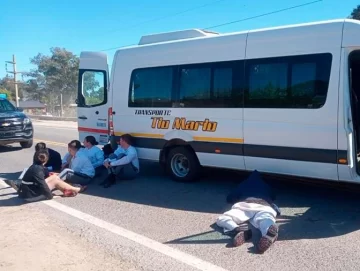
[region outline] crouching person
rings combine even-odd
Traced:
[[[242,245],[252,237],[252,233],[250,229],[243,227],[245,222],[249,222],[256,228],[260,230],[262,236],[257,245],[257,249],[259,253],[263,253],[271,247],[278,237],[278,227],[276,224],[276,219],[277,215],[280,215],[280,210],[273,202],[275,196],[269,185],[264,182],[258,172],[254,171],[250,176],[250,177],[240,184],[237,189],[230,194],[227,198],[228,203],[235,203],[230,210],[218,217],[216,224],[220,227],[224,229],[224,233],[234,236],[233,243],[235,247]]]
[[[99,185],[104,185],[105,188],[107,188],[114,184],[115,184],[116,180],[131,180],[135,178],[139,172],[139,162],[137,154],[136,148],[131,145],[131,136],[128,134],[123,134],[120,139],[120,144],[114,154],[110,155],[109,159],[105,159],[104,165],[108,170],[108,177]]]
[[[52,149],[47,147],[45,143],[41,142],[40,142],[36,144],[35,148],[35,152],[37,152],[41,150],[45,150],[48,151],[49,155],[49,158],[46,164],[45,165],[45,169],[49,172],[60,172],[61,170],[61,166],[62,162],[60,153]],[[49,175],[48,173],[46,177],[50,176]]]
[[[40,150],[35,153],[34,158],[34,163],[28,169],[23,176],[21,184],[18,186],[12,181],[7,181],[8,184],[17,190],[19,197],[23,199],[28,202],[34,202],[44,200],[49,200],[53,198],[52,190],[57,189],[63,192],[64,197],[76,196],[78,193],[83,192],[86,188],[86,186],[74,187],[61,180],[57,175],[53,175],[47,178],[45,176],[44,166],[48,161],[49,157],[49,153],[45,150]]]

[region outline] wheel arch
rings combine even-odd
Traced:
[[[183,147],[193,152],[195,156],[199,163],[200,165],[200,162],[194,149],[189,142],[179,138],[175,138],[166,142],[162,149],[160,150],[159,159],[160,164],[164,165],[165,164],[170,150],[176,147]]]

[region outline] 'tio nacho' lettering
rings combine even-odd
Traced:
[[[177,118],[179,117],[175,118],[172,125],[172,129],[181,130],[187,130],[198,131],[201,127],[202,131],[211,132],[215,132],[217,128],[217,122],[213,122],[208,119],[206,119],[203,121],[193,121],[191,120],[187,121],[186,118]],[[151,128],[156,129],[169,129],[170,125],[170,120],[165,120],[161,117],[152,117],[152,123]]]

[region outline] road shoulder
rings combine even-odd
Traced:
[[[114,270],[139,270],[131,264],[109,254],[100,248],[88,243],[80,237],[73,234],[60,227],[40,210],[34,205],[7,206],[0,208],[0,227],[2,231],[0,242],[0,270],[13,271],[25,270],[29,271],[50,270],[54,271],[59,270],[66,270],[70,271],[74,270],[102,270],[107,271]],[[11,198],[7,198],[8,202],[11,202]],[[7,190],[11,193],[11,189]]]

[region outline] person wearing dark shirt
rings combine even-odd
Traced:
[[[262,179],[258,171],[255,171],[232,192],[227,197],[227,202],[233,204],[231,209],[218,217],[216,224],[220,227],[224,229],[224,232],[234,236],[233,243],[236,247],[241,245],[247,241],[252,237],[252,233],[250,229],[244,229],[244,223],[249,222],[256,228],[260,230],[262,235],[257,246],[258,252],[263,253],[271,247],[278,237],[278,227],[276,224],[276,216],[280,215],[280,210],[273,202],[276,196],[270,186],[264,181]]]
[[[49,154],[49,159],[47,163],[45,165],[46,171],[53,172],[61,172],[62,160],[60,153],[50,148],[47,148],[46,144],[42,142],[40,142],[35,145],[35,150],[36,152],[42,150],[47,150]]]
[[[53,198],[51,190],[57,189],[63,192],[63,196],[67,197],[74,196],[86,189],[86,186],[75,187],[68,184],[60,179],[57,175],[53,175],[45,179],[44,165],[48,162],[48,152],[45,150],[40,150],[35,153],[34,158],[34,164],[29,167],[25,173],[22,179],[21,183],[19,187],[12,181],[7,180],[7,184],[16,189],[20,198],[22,198],[29,202],[32,202],[44,200],[49,200]]]

